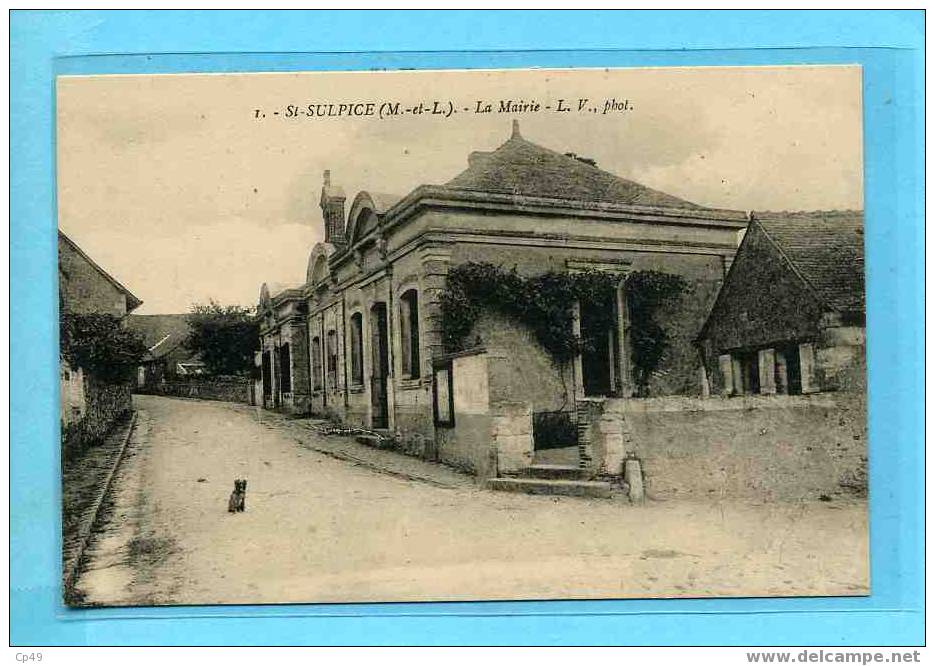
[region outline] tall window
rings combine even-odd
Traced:
[[[291,364],[290,345],[287,343],[280,347],[280,391],[283,393],[291,393]]]
[[[321,390],[323,378],[322,373],[322,356],[321,341],[319,337],[315,336],[312,341],[312,346],[311,350],[312,354],[312,366],[313,386],[314,390]]]
[[[359,385],[363,384],[363,359],[362,336],[362,313],[354,313],[350,319],[351,365],[351,383],[355,385]]]
[[[401,355],[403,377],[414,378],[420,378],[420,355],[418,297],[416,290],[412,289],[407,291],[401,296],[400,313]]]
[[[337,338],[335,330],[329,330],[327,333],[327,368],[329,388],[337,388],[337,369],[338,363]]]

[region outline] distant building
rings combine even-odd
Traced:
[[[794,394],[865,387],[865,324],[863,220],[862,212],[838,211],[830,212],[754,214],[724,284],[699,337],[712,392],[728,395],[757,394]]]
[[[164,314],[162,315],[130,315],[127,319],[127,327],[140,333],[148,350],[147,354],[137,368],[136,387],[139,392],[155,391],[161,384],[167,381],[205,374],[205,365],[198,354],[191,351],[184,344],[190,332],[187,314]]]
[[[60,414],[65,448],[75,444],[84,444],[103,436],[117,418],[132,408],[129,384],[121,385],[106,384],[86,374],[82,369],[71,367],[63,358],[60,363]],[[59,229],[58,236],[59,274],[59,304],[62,313],[81,314],[107,314],[123,320],[127,314],[141,305],[142,301],[96,263]]]
[[[307,304],[303,285],[283,285],[275,284],[269,285],[264,284],[261,290],[259,305],[261,348],[256,358],[260,377],[258,390],[254,389],[254,401],[270,409],[281,409],[290,413],[307,414],[311,411],[309,375],[311,369],[309,365]]]

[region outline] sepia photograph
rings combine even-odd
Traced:
[[[860,596],[870,595],[861,67],[807,66],[464,70],[58,76],[55,83],[62,518],[62,596],[69,607],[440,601]]]

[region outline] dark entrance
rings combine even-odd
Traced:
[[[802,390],[801,381],[801,371],[798,345],[791,344],[777,348],[775,352],[776,364],[776,380],[778,393],[786,393],[792,395],[801,394]]]
[[[613,369],[616,357],[616,337],[615,332],[612,328],[600,325],[600,318],[592,305],[582,304],[580,324],[582,336],[592,341],[582,352],[581,356],[584,393],[588,396],[609,396],[614,394],[614,376]]]
[[[263,351],[261,359],[263,395],[263,403],[266,407],[271,397],[272,385],[270,351]]]
[[[387,378],[389,374],[387,322],[387,309],[385,303],[377,303],[372,306],[370,319],[371,329],[371,380],[372,428],[385,428],[389,426],[388,417]]]
[[[739,352],[738,357],[740,364],[742,389],[744,394],[758,394],[760,391],[758,351]]]

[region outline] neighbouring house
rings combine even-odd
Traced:
[[[651,395],[701,394],[701,360],[694,342],[734,259],[740,235],[749,222],[745,212],[708,208],[655,190],[600,169],[593,160],[551,150],[523,138],[515,121],[511,137],[494,151],[470,153],[467,168],[443,185],[421,185],[404,196],[359,191],[345,210],[346,197],[326,170],[320,200],[325,238],[312,249],[304,283],[288,286],[263,285],[260,294],[261,348],[258,357],[264,406],[298,414],[313,414],[391,434],[404,451],[490,476],[520,470],[555,444],[554,432],[565,432],[577,465],[595,470],[604,463],[574,439],[590,400],[625,400],[635,393],[626,280],[637,272],[657,271],[681,277],[688,291],[659,316],[670,336],[667,351],[644,389]],[[518,320],[492,310],[484,311],[459,349],[446,346],[441,304],[449,270],[476,263],[497,265],[529,279],[549,271],[572,274],[590,271],[609,273],[617,280],[611,319],[580,305],[575,312],[574,331],[597,341],[568,363],[558,363]],[[610,465],[617,471],[622,454]]]
[[[132,409],[130,382],[113,382],[103,381],[61,359],[60,366],[60,415],[63,437],[63,451],[80,448],[103,437],[117,419]],[[64,315],[107,314],[124,321],[126,316],[143,302],[101,267],[59,229],[58,236],[59,309]]]
[[[187,314],[162,314],[160,315],[130,315],[127,319],[127,327],[140,333],[148,350],[146,355],[138,366],[136,376],[136,391],[141,392],[158,392],[159,387],[166,382],[205,374],[205,365],[198,354],[187,349],[185,341],[190,331]]]
[[[275,283],[270,285],[264,284],[261,290],[258,313],[260,324],[261,349],[255,359],[259,372],[259,391],[255,385],[253,401],[267,408],[278,409],[296,414],[307,414],[311,411],[309,375],[311,369],[309,365],[307,306],[304,285],[284,285]]]
[[[711,392],[727,395],[776,394],[803,394],[842,389],[863,389],[865,385],[865,329],[863,213],[850,211],[798,213],[755,213],[726,279],[698,339]]]

